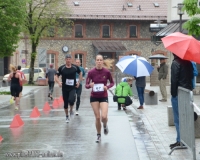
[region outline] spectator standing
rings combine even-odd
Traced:
[[[191,62],[189,61],[180,59],[179,57],[174,54],[174,59],[171,66],[171,100],[173,112],[174,119],[174,123],[176,128],[177,136],[176,141],[174,144],[170,144],[170,148],[172,149],[177,146],[181,146],[180,141],[180,135],[179,124],[179,120],[178,101],[178,86],[191,90],[193,89],[192,83],[193,75],[193,67]]]
[[[168,66],[165,61],[165,59],[160,59],[160,66],[157,67],[158,73],[159,71],[158,78],[159,82],[159,86],[162,97],[163,98],[160,100],[158,101],[162,102],[166,102],[167,100],[167,95],[166,84],[166,80],[168,73]]]
[[[143,109],[144,107],[143,108],[144,100],[144,92],[146,85],[146,77],[144,76],[140,77],[134,77],[136,81],[135,85],[136,85],[138,96],[140,104],[140,106],[136,109]]]

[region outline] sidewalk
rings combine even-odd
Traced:
[[[139,146],[139,150],[143,149],[143,153],[144,153],[148,155],[150,159],[155,159],[162,160],[160,159],[173,160],[190,160],[192,156],[189,150],[187,149],[180,150],[176,150],[170,155],[167,154],[170,152],[169,144],[174,143],[175,141],[176,135],[176,131],[174,126],[168,126],[167,107],[169,105],[171,105],[171,101],[170,88],[169,85],[167,88],[168,98],[167,102],[158,102],[158,105],[144,105],[144,109],[143,110],[139,110],[136,108],[140,105],[138,100],[134,100],[132,106],[129,106],[129,109],[132,111],[130,116],[130,112],[127,112],[129,118],[133,120],[133,122],[131,122],[131,126],[137,147]],[[161,99],[161,94],[158,86],[149,86],[149,84],[147,84],[146,89],[149,89],[154,91],[158,93],[158,100],[160,99]],[[200,139],[196,139],[196,154],[197,160],[200,160]],[[199,107],[200,101],[199,96],[194,96],[194,101]],[[141,151],[137,151],[140,157]]]

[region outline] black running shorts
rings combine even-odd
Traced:
[[[90,103],[95,102],[99,102],[99,103],[103,102],[107,102],[108,104],[108,97],[97,98],[95,97],[90,97]]]
[[[68,105],[73,106],[75,101],[76,95],[76,89],[75,88],[69,91],[68,91],[64,88],[62,88],[62,92],[64,103],[64,108],[67,109],[68,107]]]

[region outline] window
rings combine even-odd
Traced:
[[[83,26],[79,24],[76,24],[75,27],[75,37],[83,37],[83,33],[82,32]]]
[[[29,73],[29,69],[24,69],[21,71],[25,74]]]
[[[41,69],[34,69],[34,73],[38,73],[42,72]]]
[[[109,38],[110,36],[110,26],[108,25],[103,25],[102,31],[103,33],[102,37],[103,35],[103,38]]]
[[[130,38],[137,37],[137,27],[134,25],[130,25]]]
[[[49,65],[52,64],[53,64],[54,69],[55,67],[55,54],[47,54],[47,68],[49,68]]]
[[[83,55],[81,54],[75,54],[75,59],[80,59],[81,65],[82,67],[83,63]]]

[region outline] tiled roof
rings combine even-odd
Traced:
[[[71,11],[69,18],[82,19],[118,19],[139,20],[167,20],[167,0],[66,0],[68,6]],[[128,2],[132,3],[132,7],[128,7],[127,2]],[[158,3],[160,7],[155,7],[153,3]],[[78,2],[79,6],[75,6],[73,2]],[[138,10],[138,9],[140,5],[141,10]]]

